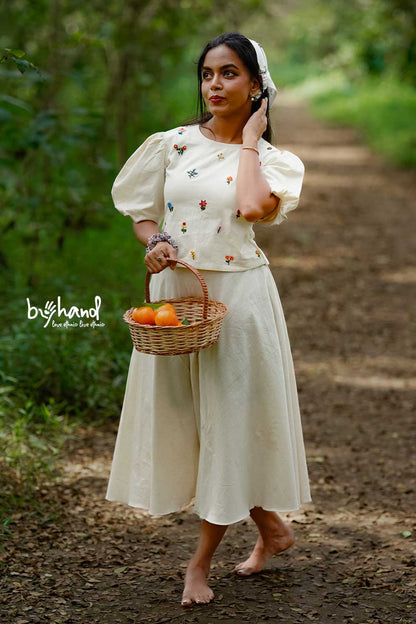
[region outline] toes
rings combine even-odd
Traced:
[[[192,599],[188,598],[183,598],[181,604],[183,606],[187,607],[192,605]]]
[[[237,570],[236,573],[239,576],[250,576],[257,573],[261,571],[254,568],[241,568]]]
[[[236,574],[239,570],[244,569],[244,565],[245,565],[244,563],[240,563],[236,565],[233,571],[234,571]]]
[[[233,571],[235,574],[242,575],[246,575],[249,569],[250,568],[246,568],[244,563],[239,563],[241,564],[236,565]]]
[[[199,596],[193,599],[189,598],[183,598],[181,602],[181,605],[185,607],[189,607],[195,604],[201,605],[202,604],[208,604],[214,598],[214,594],[212,593],[206,596]]]
[[[196,601],[197,604],[207,604],[214,598],[214,594],[212,593],[207,595],[198,597],[198,598]]]

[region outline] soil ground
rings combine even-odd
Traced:
[[[210,624],[235,622],[299,624],[307,623],[408,624],[416,622],[415,431],[413,417],[416,390],[415,327],[416,238],[414,234],[416,181],[413,173],[390,167],[368,151],[354,132],[313,121],[302,105],[282,98],[275,116],[279,130],[277,144],[299,154],[307,168],[301,204],[280,227],[257,227],[257,239],[269,258],[285,311],[295,364],[314,503],[287,516],[298,538],[294,547],[271,561],[264,573],[243,579],[232,574],[233,565],[247,556],[257,536],[250,518],[229,528],[212,564],[211,585],[216,595],[214,603],[185,610],[180,604],[183,576],[199,534],[199,518],[189,510],[159,518],[104,501],[117,424],[82,431],[66,457],[63,481],[39,491],[46,511],[40,522],[29,514],[16,515],[12,536],[7,542],[2,579],[2,621],[16,624],[37,623],[115,624],[176,622]]]

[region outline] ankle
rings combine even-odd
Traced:
[[[280,519],[274,512],[267,511],[262,508],[256,507],[250,510],[250,515],[251,517],[258,527],[267,530],[275,528]]]
[[[291,530],[287,524],[282,520],[276,512],[268,511],[261,508],[253,508],[250,512],[250,514],[257,526],[261,535],[266,536],[277,533],[283,536],[291,532]]]
[[[188,566],[188,570],[200,569],[208,576],[209,571],[210,571],[211,564],[211,560],[212,559],[204,557],[206,558],[196,555],[194,555],[189,562]]]

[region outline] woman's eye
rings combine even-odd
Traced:
[[[210,75],[209,72],[203,72],[202,74],[202,78],[205,79],[207,79],[209,76]]]
[[[224,74],[225,76],[230,75],[230,76],[234,76],[237,74],[234,71],[230,70],[226,70]]]

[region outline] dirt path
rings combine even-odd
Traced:
[[[234,563],[246,555],[255,540],[255,527],[249,520],[230,527],[215,557],[211,582],[217,598],[211,605],[186,611],[179,605],[184,571],[198,534],[199,520],[193,513],[183,512],[159,519],[103,501],[115,436],[115,425],[83,432],[68,458],[62,483],[38,492],[46,515],[41,522],[24,515],[17,519],[5,558],[7,564],[1,581],[3,622],[32,623],[122,624],[145,622],[229,623],[249,622],[393,624],[416,623],[415,568],[415,431],[411,416],[416,394],[415,325],[416,240],[414,236],[416,182],[413,175],[382,164],[362,146],[354,133],[312,121],[301,106],[280,98],[278,144],[294,151],[305,161],[307,172],[301,205],[281,228],[258,228],[258,239],[270,259],[286,314],[296,368],[314,503],[301,513],[289,514],[298,537],[296,547],[274,560],[264,574],[241,580],[230,573]]]

